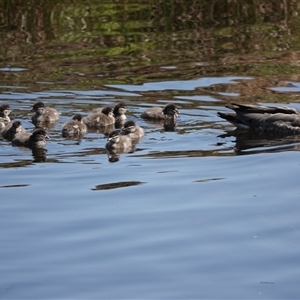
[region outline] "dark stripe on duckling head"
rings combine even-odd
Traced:
[[[44,103],[39,101],[40,102],[38,102],[34,104],[32,109],[31,110],[31,111],[35,111],[39,109],[40,108],[45,107]]]

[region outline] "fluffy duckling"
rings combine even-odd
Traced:
[[[126,135],[121,135],[119,131],[118,130],[114,130],[109,134],[106,145],[106,149],[111,152],[127,152],[131,151],[133,144],[132,146],[132,141],[130,137]]]
[[[141,117],[145,119],[154,120],[173,120],[178,117],[179,113],[179,112],[175,104],[169,103],[171,104],[167,104],[164,108],[158,107],[153,107],[149,108],[145,111],[142,113]]]
[[[34,114],[31,119],[33,124],[38,127],[39,126],[44,123],[53,123],[58,121],[60,113],[55,109],[50,107],[46,107],[43,102],[38,102],[34,104],[32,109],[30,110],[35,113]]]
[[[93,128],[98,127],[111,125],[115,123],[115,117],[114,119],[113,109],[109,107],[104,107],[101,112],[93,113],[83,118],[83,120],[84,124],[88,127],[92,127]]]
[[[17,134],[13,140],[12,139],[12,144],[15,146],[21,146],[26,147],[32,149],[40,148],[44,148],[46,146],[47,142],[46,140],[50,138],[48,136],[44,129],[43,129],[37,128],[39,129],[35,129],[31,134],[27,132],[22,134]]]
[[[0,106],[0,131],[11,121],[9,117],[10,112],[11,114],[11,110],[9,106],[10,105],[4,104]]]
[[[83,123],[83,119],[81,114],[75,114],[72,119],[63,124],[62,129],[62,136],[65,137],[76,136],[80,136],[84,135],[87,131],[87,126]]]
[[[119,102],[114,106],[113,113],[115,118],[115,122],[124,122],[126,119],[126,115],[125,115],[128,110],[128,109],[125,103],[123,102]],[[92,110],[92,113],[97,113],[102,112],[103,108],[101,107],[100,107]]]
[[[145,133],[143,128],[137,125],[136,125],[134,121],[128,120],[130,121],[126,121],[123,128],[122,127],[121,133],[122,135],[126,135],[130,137],[133,140],[139,140],[143,137]]]
[[[15,136],[15,135],[20,134],[26,132],[26,131],[22,125],[20,121],[15,121],[12,123],[10,123],[6,125],[2,131],[2,137],[7,140],[10,141],[12,141]]]

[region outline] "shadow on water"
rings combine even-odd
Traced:
[[[125,182],[120,182],[104,184],[99,185],[95,186],[96,187],[91,190],[107,190],[121,188],[127,187],[134,186],[142,184],[146,183],[145,182],[131,181],[123,181]]]
[[[218,137],[226,140],[226,138],[236,138],[232,142],[234,145],[234,151],[236,155],[242,154],[246,154],[273,153],[287,151],[300,151],[300,136],[296,135],[289,135],[289,136],[255,131],[249,131],[237,129],[227,132],[218,136]],[[224,144],[228,144],[225,141]]]

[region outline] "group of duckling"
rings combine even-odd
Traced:
[[[112,128],[108,133],[106,147],[107,151],[114,153],[130,152],[145,134],[144,129],[131,120],[127,120],[126,113],[128,110],[125,103],[119,102],[113,108],[109,107],[100,107],[93,110],[85,117],[80,114],[74,115],[73,118],[62,125],[61,132],[63,137],[81,137],[90,129],[107,127]],[[218,112],[219,117],[225,119],[239,128],[270,133],[290,135],[300,134],[300,112],[296,109],[283,106],[268,106],[244,104],[232,104],[225,106],[235,112]],[[32,110],[33,114],[31,118],[32,122],[36,127],[32,132],[27,132],[22,125],[20,121],[11,122],[9,115],[11,112],[9,105],[3,103],[0,107],[0,134],[4,140],[11,141],[12,145],[35,149],[44,148],[47,142],[48,136],[45,130],[51,124],[55,123],[59,120],[60,114],[56,109],[45,106],[43,102],[38,102],[33,105]],[[142,118],[149,120],[164,121],[164,124],[175,124],[175,120],[178,116],[179,112],[175,104],[170,103],[163,107],[152,107],[147,109],[141,115]]]
[[[84,117],[80,114],[74,115],[72,119],[64,123],[61,128],[61,133],[64,138],[78,138],[83,136],[90,129],[104,128],[107,127],[111,129],[108,135],[106,146],[107,151],[114,153],[128,152],[138,143],[145,133],[143,128],[137,125],[131,120],[127,120],[126,113],[128,109],[125,103],[119,102],[112,108],[107,106],[93,109],[88,115]],[[22,125],[20,121],[11,121],[9,116],[11,112],[11,108],[6,104],[0,105],[0,133],[3,139],[10,141],[13,146],[27,147],[31,149],[44,148],[49,138],[45,130],[50,124],[54,124],[60,119],[60,112],[51,107],[45,106],[43,102],[36,102],[31,109],[33,113],[31,120],[35,127],[34,132],[27,132]],[[179,113],[177,106],[171,103],[163,107],[152,107],[143,112],[141,116],[144,119],[161,121],[174,123]]]

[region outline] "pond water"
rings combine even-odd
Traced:
[[[43,153],[34,153],[30,150],[14,147],[7,141],[0,139],[0,170],[1,236],[0,259],[2,272],[0,299],[135,299],[139,298],[158,299],[295,299],[299,297],[300,210],[298,177],[300,167],[299,138],[272,137],[234,131],[234,127],[218,117],[216,112],[226,110],[225,105],[230,102],[256,102],[266,105],[282,104],[300,109],[297,97],[300,90],[296,67],[291,63],[289,71],[278,72],[277,67],[288,63],[278,56],[268,74],[254,71],[256,64],[271,68],[254,49],[253,58],[247,57],[247,66],[242,62],[247,48],[233,49],[228,46],[229,38],[223,31],[235,28],[222,25],[215,33],[222,34],[229,49],[222,58],[233,59],[222,69],[218,64],[220,57],[206,57],[203,49],[198,49],[204,56],[195,58],[184,44],[196,42],[183,34],[186,28],[173,29],[173,40],[180,46],[163,61],[167,51],[165,45],[134,56],[123,57],[120,53],[102,56],[104,65],[98,65],[98,45],[82,41],[79,48],[78,36],[89,38],[96,28],[90,19],[70,18],[71,11],[66,1],[44,9],[55,17],[62,8],[62,18],[76,36],[64,43],[55,36],[55,46],[50,38],[36,44],[35,53],[28,57],[34,43],[5,44],[10,51],[2,52],[0,71],[3,78],[0,90],[0,104],[9,104],[12,109],[12,119],[20,120],[27,130],[33,130],[30,110],[35,102],[40,101],[61,111],[60,121],[47,131],[50,138]],[[107,135],[91,130],[80,140],[69,140],[61,137],[61,126],[76,113],[86,115],[95,107],[107,105],[112,106],[119,101],[125,102],[130,110],[126,117],[144,128],[145,134],[133,153],[121,153],[117,161],[111,163],[105,149]],[[176,103],[180,111],[176,126],[171,131],[160,123],[147,122],[139,116],[149,106],[162,106],[170,102]],[[111,36],[111,47],[105,50],[115,52],[118,43],[126,48],[118,38],[130,35],[122,32]],[[20,32],[12,27],[1,33],[9,40],[11,34],[24,34],[24,27],[20,26]],[[86,11],[96,3],[92,2],[84,7],[74,5],[74,12]],[[28,30],[34,37],[42,37],[39,27]],[[164,30],[156,24],[160,40],[166,36]],[[53,23],[53,33],[65,23]],[[85,58],[87,48],[96,52]],[[298,49],[291,44],[294,59]],[[141,22],[143,14],[137,12],[136,18]],[[159,59],[145,62],[150,55]],[[129,1],[130,9],[136,9],[134,2]],[[121,14],[123,6],[117,6],[116,11]],[[82,32],[85,21],[89,31]],[[52,49],[59,44],[62,52]],[[177,12],[180,17],[187,17],[183,12]],[[142,1],[144,7],[149,1]]]

